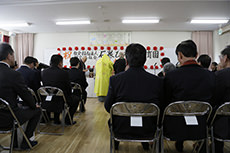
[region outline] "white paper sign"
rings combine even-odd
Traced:
[[[52,100],[52,96],[47,96],[46,99],[46,101],[51,101]]]
[[[142,117],[136,116],[131,116],[130,121],[130,126],[133,127],[142,127],[143,126],[142,121]]]
[[[186,124],[187,125],[198,125],[198,122],[196,116],[184,116]]]
[[[19,101],[24,101],[20,98],[19,96]]]

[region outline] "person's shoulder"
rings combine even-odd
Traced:
[[[230,68],[226,68],[215,72],[215,75],[218,76],[223,75],[230,74]]]

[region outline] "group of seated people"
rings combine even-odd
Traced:
[[[25,133],[28,139],[32,137],[34,132],[37,125],[40,120],[41,114],[41,107],[45,108],[50,115],[49,111],[50,112],[54,112],[54,124],[60,124],[60,120],[59,117],[61,112],[60,108],[63,109],[63,105],[64,101],[61,99],[57,99],[53,98],[51,102],[47,103],[42,103],[42,106],[35,102],[35,100],[28,88],[31,88],[37,95],[37,91],[41,86],[40,82],[42,82],[43,86],[49,86],[56,87],[62,90],[66,99],[67,103],[69,107],[69,111],[71,118],[66,117],[65,122],[66,125],[70,125],[72,119],[72,124],[77,123],[73,121],[73,116],[77,109],[79,104],[80,98],[79,94],[72,93],[71,82],[78,83],[82,88],[85,93],[83,97],[86,101],[86,94],[85,90],[88,85],[83,70],[78,69],[80,61],[77,57],[71,58],[70,63],[72,67],[69,71],[62,70],[63,64],[63,57],[60,55],[52,55],[50,62],[50,66],[42,71],[37,69],[38,64],[38,60],[34,57],[28,56],[24,59],[24,64],[16,70],[9,68],[15,66],[14,52],[12,48],[9,44],[5,43],[0,43],[0,48],[0,97],[8,102],[16,116],[21,124],[23,124],[28,121]],[[22,150],[30,149],[29,146],[24,138],[20,146]],[[1,126],[8,125],[9,121],[6,119],[1,122]],[[14,148],[17,148],[17,136],[14,140]],[[22,101],[22,105],[26,107],[20,107],[19,103],[19,96]],[[31,145],[34,146],[37,144],[37,141],[30,141]]]
[[[146,60],[146,48],[140,44],[130,44],[125,51],[126,60],[129,68],[125,71],[118,73],[110,78],[109,89],[104,106],[108,113],[115,102],[133,102],[154,103],[158,105],[162,112],[166,106],[173,102],[191,100],[207,102],[211,104],[214,108],[230,100],[230,48],[228,45],[221,53],[219,67],[222,69],[214,73],[199,65],[196,59],[198,54],[196,44],[191,40],[187,40],[180,43],[176,48],[176,54],[181,67],[175,68],[166,73],[163,73],[164,77],[163,79],[144,70],[144,64]],[[64,92],[67,102],[70,107],[70,115],[72,120],[78,106],[79,100],[71,91],[71,82],[76,82],[80,84],[84,90],[88,85],[83,71],[78,69],[80,61],[77,57],[70,58],[71,69],[67,71],[63,70],[63,57],[60,55],[52,55],[50,62],[50,67],[42,71],[33,70],[36,66],[37,60],[32,57],[26,57],[22,66],[15,71],[9,67],[15,65],[14,52],[9,44],[3,43],[0,46],[0,97],[8,101],[21,124],[29,120],[25,133],[28,138],[31,137],[40,119],[41,111],[40,106],[36,104],[31,94],[26,88],[29,87],[36,91],[40,86],[40,80],[44,86],[51,86],[60,88]],[[112,130],[125,133],[125,132],[138,134],[139,131],[128,130],[129,123],[121,118],[118,118],[116,127]],[[54,124],[60,124],[59,116],[60,112],[55,110],[59,109],[57,105],[48,106],[49,104],[45,106],[48,110],[51,108],[50,112],[54,112]],[[216,152],[223,153],[223,142],[215,141],[216,145]],[[17,99],[18,95],[28,107],[27,109],[19,108]],[[176,149],[181,152],[183,151],[183,141],[176,141]],[[29,147],[23,138],[21,149],[28,149]],[[70,123],[70,119],[66,117],[65,122],[68,126]],[[226,128],[230,125],[230,121],[224,122]],[[38,141],[30,141],[32,146],[36,145]],[[148,149],[148,144],[143,143],[144,149]],[[178,125],[177,129],[183,130],[182,126]],[[117,141],[115,144],[117,150],[119,144]],[[152,123],[143,124],[147,127]],[[166,63],[163,71],[167,70]],[[194,135],[197,133],[194,130]]]
[[[145,71],[143,67],[146,60],[146,48],[139,44],[130,44],[126,49],[125,54],[129,69],[123,72],[121,72],[111,77],[108,92],[104,106],[107,112],[110,113],[111,106],[118,102],[133,102],[154,103],[159,106],[161,113],[163,113],[164,109],[171,103],[178,101],[190,101],[188,100],[207,102],[211,104],[214,109],[226,102],[230,101],[230,46],[228,46],[221,52],[219,68],[223,68],[215,73],[201,66],[202,56],[197,62],[196,59],[198,54],[196,44],[191,40],[187,40],[180,43],[176,48],[176,53],[180,66],[166,73],[163,79]],[[135,128],[130,128],[130,123],[125,119],[114,116],[113,122],[116,122],[113,128],[114,133],[133,134],[138,135],[139,130]],[[219,153],[223,153],[223,147],[224,143],[219,141],[215,141],[215,150]],[[175,127],[168,127],[174,130],[181,131],[181,133],[186,133],[183,125],[174,122]],[[175,145],[177,150],[181,153],[183,150],[183,141],[177,141]],[[220,124],[219,127],[224,128],[221,130],[227,130],[230,124],[230,120],[226,120],[226,122]],[[144,149],[148,149],[149,147],[147,143],[142,143]],[[118,149],[119,142],[115,141],[115,149]],[[190,135],[196,135],[198,131],[192,131]],[[150,126],[152,123],[143,123],[144,126]],[[202,153],[205,149],[201,151]]]

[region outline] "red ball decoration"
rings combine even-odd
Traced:
[[[93,65],[93,68],[95,68],[95,65]]]
[[[90,65],[88,65],[87,68],[88,70],[90,67]]]
[[[67,65],[64,65],[64,68],[67,68]]]
[[[163,65],[160,65],[161,68],[163,68]]]
[[[68,67],[71,69],[72,67],[73,66]]]
[[[160,46],[160,47],[161,52],[164,48],[163,46]]]
[[[81,47],[81,50],[85,50],[85,47]]]
[[[94,46],[94,50],[97,50],[98,49],[97,46]]]
[[[151,49],[150,46],[146,46],[148,47],[145,49],[150,50]]]
[[[68,50],[71,51],[72,51],[72,47],[69,47]]]
[[[155,69],[159,69],[159,68],[156,64]]]
[[[151,64],[150,69],[154,69],[154,66],[152,65]]]
[[[57,51],[61,51],[61,49],[59,48],[57,48]]]
[[[155,51],[158,49],[156,48],[158,47],[154,46],[153,49]]]
[[[65,51],[66,51],[66,47],[63,47],[62,50]]]
[[[110,48],[108,45],[107,50],[111,50],[111,46]]]
[[[117,50],[117,46],[113,46],[115,47],[112,49]]]
[[[61,55],[59,52],[58,55]]]
[[[79,49],[76,45],[75,50],[77,51]]]
[[[165,54],[163,52],[159,55],[164,56]]]
[[[122,50],[124,50],[124,47],[122,46],[119,48]]]
[[[148,68],[145,64],[144,67],[144,69],[147,69]]]
[[[104,46],[101,46],[100,49],[103,50],[104,50]]]
[[[89,52],[91,49],[91,47],[88,47]]]

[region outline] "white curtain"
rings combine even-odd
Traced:
[[[192,32],[192,40],[196,43],[198,52],[198,56],[202,54],[208,54],[213,60],[213,32],[211,31],[198,31],[196,32]]]
[[[15,40],[16,38],[15,43],[15,48],[16,60],[19,66],[23,63],[23,61],[26,56],[33,56],[34,48],[34,34],[30,33],[23,33],[21,34],[17,34]]]

